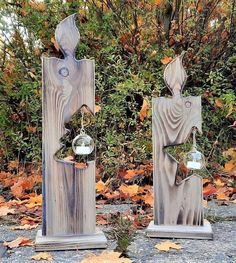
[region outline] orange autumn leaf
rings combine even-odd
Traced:
[[[216,99],[215,102],[215,107],[218,108],[223,108],[223,104],[222,100],[218,99]]]
[[[236,167],[236,160],[232,160],[228,161],[226,164],[225,162],[224,170],[225,172],[229,172],[233,171]]]
[[[229,199],[229,197],[224,193],[220,193],[216,195],[217,200],[224,200],[228,201]]]
[[[153,199],[153,194],[149,193],[145,195],[145,197],[144,195],[142,199],[145,203],[146,204],[147,204],[151,206],[153,206],[154,198]]]
[[[86,169],[88,165],[86,164],[88,163],[82,163],[84,162],[79,163],[77,161],[74,165],[76,168],[81,169]]]
[[[205,197],[215,194],[217,190],[212,184],[208,184],[203,190],[203,196]]]
[[[108,188],[104,182],[100,179],[96,184],[96,188],[97,192],[101,193],[105,193],[108,189]]]
[[[89,255],[79,263],[132,263],[132,261],[130,259],[122,257],[120,257],[121,255],[121,253],[112,251],[103,251],[102,253],[98,255],[92,254]]]
[[[46,9],[46,7],[44,3],[42,2],[38,2],[34,0],[33,0],[29,2],[29,5],[36,10],[40,12],[44,12]]]
[[[101,106],[97,105],[95,105],[95,113],[99,112],[101,110]]]
[[[42,194],[38,195],[37,195],[33,197],[30,197],[29,201],[28,199],[28,204],[24,205],[28,208],[32,208],[36,206],[41,206],[42,204]]]
[[[6,201],[4,197],[0,195],[0,204],[2,203],[6,203],[4,202]]]
[[[39,253],[38,253],[32,256],[31,259],[34,260],[39,261],[43,260],[52,261],[53,259],[52,255],[47,252],[41,252]]]
[[[37,127],[34,127],[30,125],[26,127],[27,132],[32,133],[36,133],[37,129]]]
[[[127,170],[125,174],[124,175],[124,179],[128,179],[126,180],[131,179],[137,175],[136,170]]]
[[[5,240],[4,245],[5,246],[6,246],[10,248],[15,248],[21,246],[32,246],[34,245],[32,240],[28,238],[23,237],[19,237],[14,240],[9,242],[7,242]]]
[[[147,117],[149,108],[149,104],[147,99],[145,98],[144,98],[142,107],[139,113],[139,117],[141,121],[145,121],[143,120]]]
[[[130,197],[131,197],[137,194],[139,189],[139,186],[136,184],[132,185],[128,185],[122,184],[119,188],[118,190],[125,195],[129,196]]]
[[[172,58],[167,56],[165,56],[162,60],[161,58],[161,62],[164,66],[165,65],[172,61]]]
[[[19,186],[17,183],[15,184],[11,187],[11,192],[15,197],[20,198],[23,196],[23,188],[20,184]]]

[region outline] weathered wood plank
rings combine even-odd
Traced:
[[[95,89],[95,70],[94,61],[86,59],[77,61],[74,56],[75,50],[79,40],[79,34],[75,24],[75,14],[63,20],[58,26],[56,30],[56,38],[65,58],[63,59],[42,57],[43,87],[43,229],[42,234],[44,238],[36,238],[36,245],[43,247],[42,240],[48,240],[48,243],[54,237],[60,244],[56,249],[62,249],[83,247],[83,243],[79,237],[81,235],[88,235],[92,236],[95,232],[96,219],[95,196],[95,161],[90,161],[87,168],[82,170],[75,167],[73,163],[57,160],[55,155],[61,147],[60,140],[66,132],[65,125],[70,119],[74,113],[84,105],[88,106],[92,113],[94,113]],[[65,244],[56,237],[71,236],[80,243],[79,245],[69,244]],[[104,239],[101,245],[104,248]]]

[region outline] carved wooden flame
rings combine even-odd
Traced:
[[[164,72],[164,80],[167,86],[174,96],[176,95],[180,95],[187,79],[187,75],[182,63],[182,58],[183,60],[184,53],[181,54],[181,55],[177,57],[172,61],[168,64]]]

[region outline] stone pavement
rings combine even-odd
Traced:
[[[213,220],[218,221],[212,225],[214,233],[214,241],[203,240],[175,239],[174,242],[179,242],[183,248],[179,251],[171,250],[168,252],[161,252],[154,248],[155,245],[166,239],[149,238],[145,236],[144,231],[137,231],[135,236],[128,248],[127,254],[134,263],[152,263],[171,262],[171,263],[180,262],[199,263],[204,262],[213,263],[236,262],[236,204],[231,204],[228,206],[219,206],[211,201],[209,210],[207,208],[205,215]],[[35,252],[33,247],[23,247],[7,250],[0,244],[0,263],[23,263],[34,262],[29,258],[36,253]],[[54,259],[52,262],[64,263],[79,263],[84,257],[90,253],[100,254],[102,250],[79,250],[77,251],[64,251],[50,252]],[[10,241],[20,236],[28,237],[34,239],[37,230],[30,230],[24,231],[10,230],[10,226],[4,225],[0,225],[0,242],[5,240]],[[103,209],[98,209],[98,213],[114,213],[118,211],[122,213],[128,210],[130,206],[128,205],[105,205]],[[116,242],[113,240],[108,240],[108,250],[113,250],[116,246]],[[105,233],[108,228],[104,228]]]

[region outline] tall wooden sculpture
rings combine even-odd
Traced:
[[[187,76],[182,64],[182,56],[179,56],[166,67],[164,74],[164,79],[166,84],[172,93],[173,98],[166,98],[162,97],[153,99],[153,150],[154,172],[153,176],[154,192],[154,219],[146,230],[146,234],[151,237],[189,238],[206,239],[212,239],[213,236],[210,224],[204,219],[202,202],[203,198],[202,191],[202,178],[195,173],[189,176],[183,178],[180,182],[176,180],[178,165],[179,165],[175,158],[166,152],[166,147],[173,146],[185,143],[194,128],[198,129],[202,133],[201,121],[201,97],[182,97],[181,93],[185,83]]]
[[[65,124],[71,119],[72,115],[85,105],[94,113],[95,103],[95,78],[94,61],[86,59],[77,61],[74,56],[75,52],[80,36],[75,24],[75,15],[71,15],[62,21],[57,27],[55,34],[56,39],[64,55],[64,59],[42,57],[43,70],[43,227],[38,233],[36,239],[36,251],[47,250],[83,249],[88,248],[105,248],[107,241],[103,233],[96,228],[95,187],[95,160],[88,162],[87,168],[83,169],[77,168],[73,162],[57,159],[55,154],[62,147],[60,140],[66,134]]]

